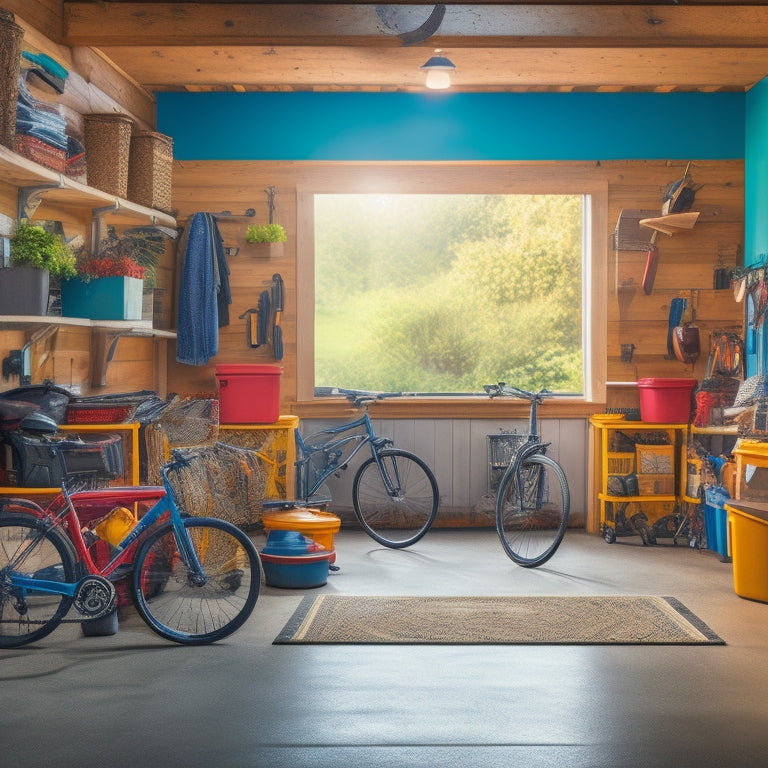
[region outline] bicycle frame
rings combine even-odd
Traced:
[[[370,445],[371,453],[382,471],[377,453],[380,449],[393,443],[389,438],[376,437],[368,413],[366,412],[359,418],[341,425],[323,430],[316,434],[332,436],[339,435],[338,439],[330,440],[324,444],[315,446],[307,444],[297,429],[295,433],[298,459],[296,463],[297,469],[296,490],[298,497],[305,500],[312,497],[329,476],[346,467],[352,459],[366,444]],[[315,478],[309,478],[310,461],[312,457],[322,453],[325,460],[322,468],[317,470]],[[356,443],[346,457],[340,461],[344,450],[350,443]],[[363,427],[365,432],[353,434],[344,434]],[[387,477],[386,473],[382,472],[382,477]]]
[[[83,562],[87,571],[86,576],[97,575],[107,578],[121,565],[131,562],[134,552],[131,546],[167,512],[171,521],[177,545],[185,563],[203,583],[205,579],[202,567],[182,525],[182,515],[175,502],[172,489],[166,475],[162,472],[163,487],[110,488],[109,493],[124,491],[136,501],[142,498],[152,498],[162,493],[161,497],[143,516],[115,548],[117,552],[104,568],[100,569],[95,565],[83,537],[73,498],[104,493],[99,491],[87,491],[71,493],[63,486],[63,493],[49,505],[48,509],[37,516],[49,522],[49,527],[65,527],[69,539],[73,544],[79,561]],[[25,576],[14,570],[18,563],[13,563],[11,585],[24,590],[75,597],[81,578],[74,582],[62,582]],[[64,507],[53,515],[51,508],[63,501]],[[28,513],[33,512],[33,508],[25,504],[24,508]]]

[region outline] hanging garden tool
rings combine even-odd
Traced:
[[[642,281],[643,290],[646,295],[651,295],[658,265],[658,251],[655,242],[658,232],[654,231],[651,237],[647,257],[646,265]]]
[[[684,363],[694,365],[700,354],[700,342],[699,329],[696,323],[696,312],[694,295],[691,291],[690,308],[687,302],[679,325],[674,328],[672,338],[674,353],[677,360]]]
[[[270,321],[270,291],[261,291],[258,304],[256,308],[250,308],[240,315],[239,319],[246,319],[246,337],[248,346],[252,348],[258,348],[268,342],[268,329]]]
[[[690,210],[693,204],[696,192],[700,189],[702,185],[695,185],[690,178],[689,171],[692,163],[689,161],[686,166],[683,177],[669,184],[666,189],[663,201],[662,212],[663,215],[682,213]]]
[[[279,273],[275,273],[272,278],[271,296],[272,314],[272,334],[273,356],[275,360],[281,360],[283,356],[283,346],[282,337],[281,318],[284,307],[284,286],[282,278]]]
[[[655,243],[659,231],[669,236],[679,232],[692,229],[699,216],[699,212],[689,212],[695,196],[696,188],[691,185],[688,176],[691,162],[688,162],[682,178],[668,185],[664,197],[661,217],[641,219],[639,224],[654,230],[650,241],[647,261],[642,283],[645,294],[651,295],[658,265],[658,250]]]
[[[241,319],[245,319],[246,323],[245,327],[247,344],[251,348],[256,348],[260,346],[258,339],[258,308],[250,308],[238,317]]]
[[[269,186],[264,190],[267,197],[268,209],[268,224],[274,224],[273,220],[275,208],[275,201],[274,203],[276,188],[275,186]]]

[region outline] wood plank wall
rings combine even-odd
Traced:
[[[742,161],[692,161],[690,176],[698,186],[694,209],[702,213],[694,229],[671,237],[658,235],[659,265],[654,290],[648,297],[641,288],[646,252],[613,251],[613,234],[622,209],[660,210],[666,186],[683,175],[685,161],[617,161],[594,163],[509,163],[532,178],[557,174],[582,175],[587,182],[606,181],[608,188],[606,240],[610,243],[606,265],[608,290],[607,333],[607,381],[632,381],[644,377],[691,377],[701,379],[706,365],[710,331],[724,327],[741,327],[741,306],[734,301],[730,291],[713,291],[713,275],[720,254],[730,267],[742,256],[744,197]],[[207,366],[191,367],[169,360],[169,390],[207,393],[215,390],[214,363],[272,363],[269,348],[254,350],[246,347],[244,325],[237,316],[257,303],[258,294],[276,271],[282,274],[286,289],[286,307],[283,317],[284,350],[282,388],[285,413],[296,399],[297,190],[322,189],[336,174],[373,178],[381,174],[381,165],[296,162],[198,162],[175,162],[174,177],[174,201],[182,221],[196,211],[241,213],[249,208],[256,208],[256,222],[266,222],[267,210],[264,188],[273,185],[277,187],[275,220],[287,227],[288,239],[281,259],[253,259],[244,238],[247,221],[221,223],[225,244],[241,248],[238,256],[229,259],[233,297],[230,325],[219,332],[219,356]],[[670,301],[681,295],[695,302],[704,351],[694,367],[667,358],[666,337]],[[401,172],[422,175],[437,165],[444,169],[447,164],[410,164]],[[631,363],[621,361],[621,345],[634,345]],[[445,191],[464,191],[458,172],[453,187],[448,173]],[[620,407],[627,398],[626,390],[608,390]],[[634,286],[634,291],[617,291],[620,284]]]

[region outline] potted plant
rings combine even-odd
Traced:
[[[282,244],[288,239],[284,228],[281,224],[269,223],[268,224],[252,225],[247,228],[246,237],[247,242],[256,244],[252,255],[262,257],[277,256],[282,254]]]
[[[9,268],[0,268],[0,310],[1,314],[26,315],[47,315],[49,290],[51,280],[66,279],[76,274],[76,257],[62,236],[49,231],[40,225],[21,220],[10,240]]]
[[[83,250],[78,254],[76,275],[62,283],[62,315],[68,317],[85,317],[96,320],[140,320],[142,316],[143,290],[148,269],[133,258],[127,239],[118,237],[111,226],[108,235],[101,243],[95,255]],[[152,269],[150,281],[155,277]]]

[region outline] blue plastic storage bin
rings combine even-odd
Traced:
[[[707,548],[718,553],[723,562],[731,562],[728,550],[727,515],[724,505],[730,498],[728,491],[723,486],[711,486],[706,489],[704,512]]]
[[[322,586],[327,583],[330,562],[335,554],[334,550],[328,550],[296,531],[282,530],[272,530],[269,535],[265,546],[261,554],[261,559],[267,585],[282,588],[309,588]]]

